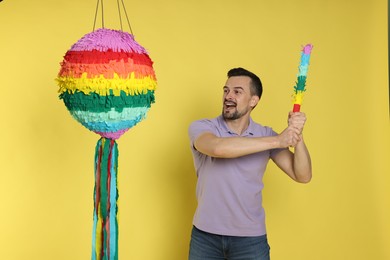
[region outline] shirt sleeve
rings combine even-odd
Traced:
[[[196,139],[200,136],[200,134],[208,132],[215,134],[216,134],[216,128],[212,123],[210,120],[204,119],[202,120],[194,121],[194,122],[190,124],[188,131],[189,136],[190,140],[191,147],[194,147],[194,143]]]

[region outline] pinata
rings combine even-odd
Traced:
[[[155,98],[154,93],[157,86],[153,63],[145,49],[136,42],[133,35],[123,31],[102,28],[85,35],[79,40],[67,51],[61,64],[61,68],[56,79],[59,87],[60,99],[62,99],[73,118],[90,130],[101,136],[97,143],[95,151],[95,177],[93,227],[92,246],[92,259],[99,259],[110,260],[118,259],[118,235],[117,208],[118,191],[117,187],[118,153],[118,147],[116,141],[123,134],[145,118]]]

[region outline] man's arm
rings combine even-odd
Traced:
[[[285,150],[281,151],[274,156],[273,160],[278,167],[294,180],[301,183],[309,183],[312,177],[312,173],[311,158],[302,136],[301,137],[301,141],[296,144],[294,154],[289,150]]]
[[[283,148],[296,145],[300,140],[300,130],[292,126],[288,126],[279,136],[259,137],[250,138],[242,137],[216,137],[213,133],[207,132],[202,133],[195,141],[194,144],[195,148],[200,152],[209,156],[219,158],[234,158],[276,148]]]
[[[295,113],[290,112],[288,121],[288,125],[295,128],[299,130],[300,136],[300,140],[295,146],[294,153],[288,150],[281,151],[273,157],[273,160],[280,169],[281,169],[289,176],[294,180],[301,183],[307,183],[311,181],[312,175],[312,171],[311,160],[309,152],[303,139],[302,133],[304,125],[306,121],[306,117],[304,113],[299,112]]]

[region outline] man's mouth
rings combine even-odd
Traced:
[[[231,101],[225,101],[224,104],[226,108],[230,108],[238,106],[237,105],[235,102]]]

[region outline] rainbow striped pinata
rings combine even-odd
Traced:
[[[102,259],[107,260],[118,259],[118,243],[117,200],[118,196],[117,183],[118,151],[116,140],[128,130],[144,119],[154,100],[154,92],[156,88],[156,78],[153,68],[153,63],[145,49],[134,40],[134,36],[126,32],[107,29],[99,29],[85,35],[66,52],[60,71],[56,80],[58,84],[60,96],[73,117],[85,127],[101,136],[97,144],[95,152],[95,174],[92,259]]]

